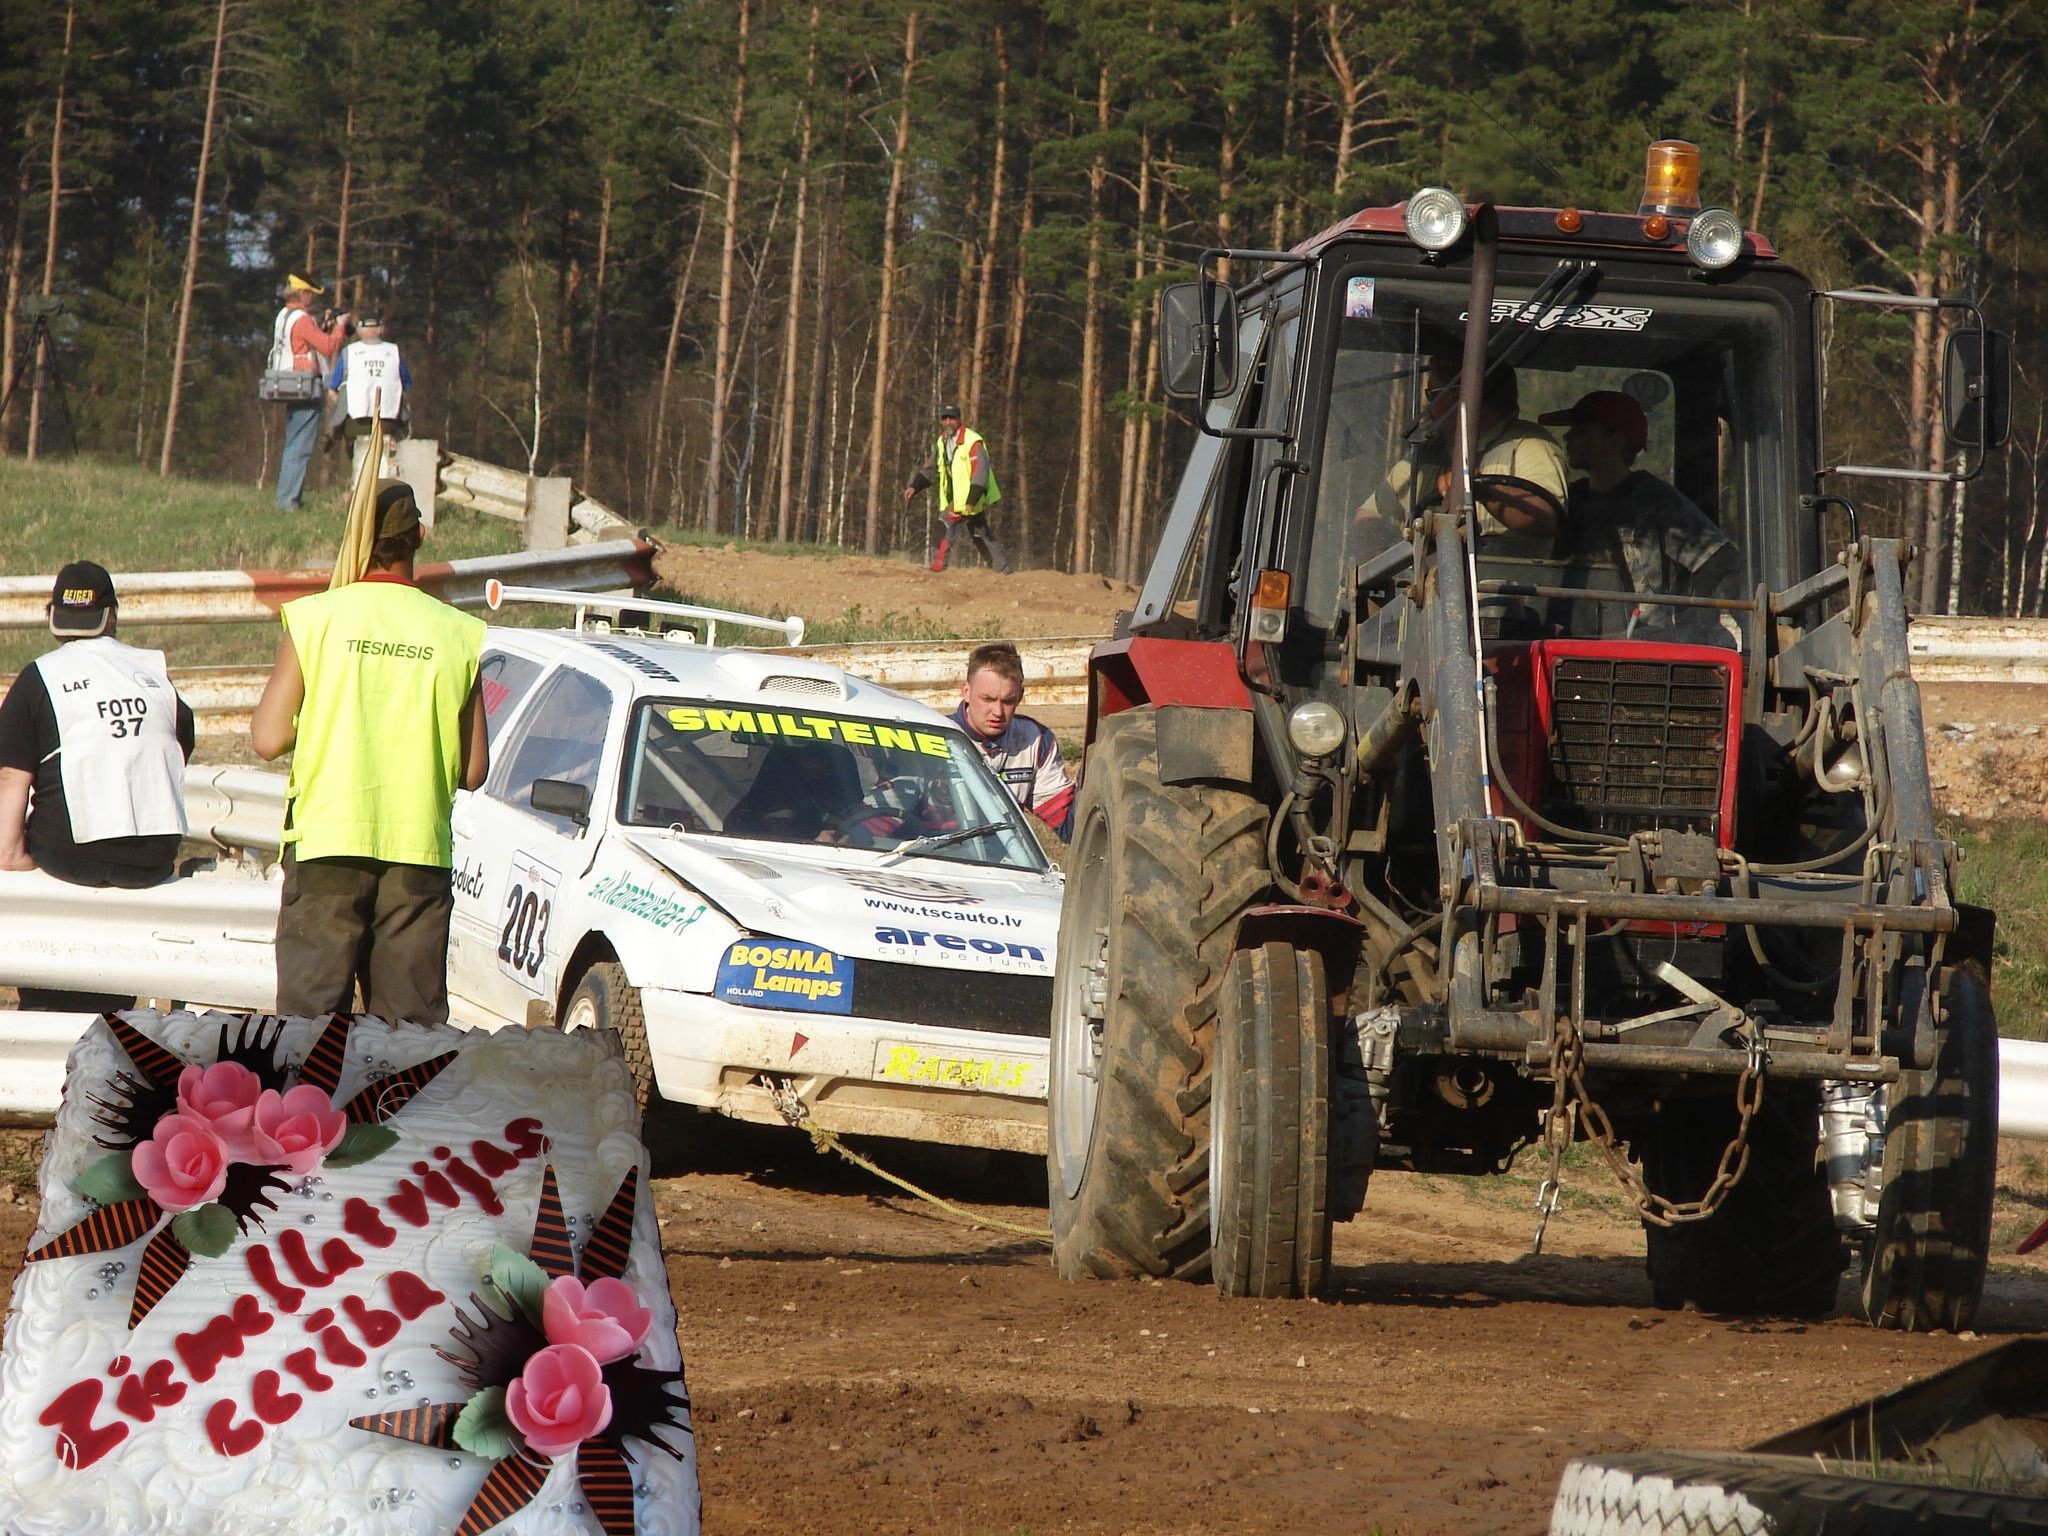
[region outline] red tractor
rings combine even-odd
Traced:
[[[1356,1214],[1375,1171],[1502,1173],[1525,1148],[1545,1160],[1544,1215],[1569,1142],[1597,1144],[1641,1211],[1659,1306],[1806,1316],[1830,1310],[1852,1253],[1861,1259],[1861,1308],[1880,1327],[1963,1328],[1981,1295],[1992,1199],[1997,1077],[1990,914],[1953,899],[1954,846],[1937,832],[1907,638],[1903,546],[1865,533],[1847,486],[1874,476],[1968,479],[2005,437],[2007,345],[1969,301],[1816,289],[1725,209],[1700,209],[1692,146],[1658,144],[1638,213],[1474,206],[1439,188],[1357,214],[1288,252],[1217,250],[1161,301],[1168,392],[1192,401],[1202,425],[1136,609],[1092,658],[1088,738],[1055,977],[1048,1164],[1057,1261],[1063,1275],[1209,1275],[1225,1295],[1306,1296],[1325,1284],[1333,1223]],[[1965,460],[1953,475],[1833,462],[1821,431],[1825,322],[1842,304],[1946,310],[1942,410]]]

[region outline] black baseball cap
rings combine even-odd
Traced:
[[[950,418],[955,419],[961,419],[961,412],[958,404],[949,403],[941,405],[938,413],[940,419]]]
[[[388,478],[379,480],[376,495],[376,529],[374,538],[380,541],[398,536],[420,526],[422,519],[412,486],[406,481]]]
[[[103,635],[118,603],[112,579],[103,566],[93,561],[75,561],[64,566],[55,579],[48,609],[48,624],[52,634],[67,637],[88,637]]]

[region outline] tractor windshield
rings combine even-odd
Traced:
[[[1479,565],[1482,625],[1487,639],[1639,637],[1737,646],[1740,629],[1724,602],[1749,598],[1763,572],[1756,530],[1787,519],[1785,314],[1768,299],[1720,292],[1630,291],[1605,281],[1589,297],[1546,314],[1513,366],[1490,371],[1477,440],[1475,491],[1483,509]],[[1466,294],[1461,282],[1339,272],[1342,313],[1329,379],[1327,417],[1302,599],[1310,623],[1327,625],[1349,599],[1346,577],[1361,562],[1399,538],[1414,515],[1439,504],[1449,469],[1449,431]],[[1520,532],[1483,510],[1496,487],[1554,513],[1555,534]],[[1494,308],[1494,356],[1499,354],[1533,292],[1503,280]]]

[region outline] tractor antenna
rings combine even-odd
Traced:
[[[1569,189],[1563,176],[1552,162],[1527,144],[1504,122],[1487,108],[1484,103],[1467,91],[1459,89],[1458,94],[1477,109],[1487,120],[1509,137],[1511,141],[1538,165],[1553,184],[1569,199]]]

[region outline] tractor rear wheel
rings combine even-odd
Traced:
[[[1209,1124],[1216,1009],[1237,918],[1268,886],[1263,843],[1267,809],[1245,791],[1220,784],[1166,784],[1159,779],[1156,716],[1142,707],[1108,717],[1090,750],[1080,793],[1057,953],[1051,1038],[1048,1179],[1056,1267],[1063,1277],[1153,1275],[1199,1280],[1208,1268],[1210,1251]]]
[[[1866,1318],[1879,1327],[1909,1331],[1966,1329],[1973,1319],[1985,1279],[1994,1193],[1998,1092],[1997,1027],[1987,985],[1973,970],[1944,970],[1936,1005],[1936,1057],[1931,1069],[1904,1074],[1890,1089],[1885,1122],[1883,1185],[1875,1227],[1864,1248],[1862,1301]]]
[[[1326,1278],[1332,1226],[1328,1200],[1328,1151],[1331,1023],[1321,955],[1272,942],[1233,955],[1219,996],[1210,1149],[1214,1284],[1223,1296],[1290,1300],[1319,1293]]]

